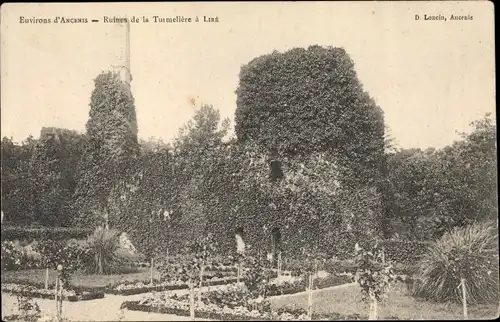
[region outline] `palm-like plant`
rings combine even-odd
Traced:
[[[474,304],[479,303],[498,302],[499,298],[498,233],[490,223],[477,223],[464,228],[458,228],[446,234],[439,240],[430,245],[427,251],[421,258],[418,271],[412,287],[412,295],[438,301],[453,301],[462,302],[466,291],[466,303]]]
[[[93,256],[92,263],[90,267],[92,273],[101,274],[111,274],[119,272],[121,260],[117,253],[120,247],[119,238],[119,232],[112,229],[108,230],[98,227],[93,234],[88,237],[88,241],[90,252]]]

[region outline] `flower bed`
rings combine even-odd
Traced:
[[[241,306],[232,308],[227,306],[221,307],[214,304],[203,305],[195,308],[195,316],[199,318],[228,321],[234,320],[241,321],[263,320],[267,321],[278,320],[307,320],[307,313],[303,310],[282,309],[274,311],[266,311],[246,308]],[[188,303],[184,301],[180,301],[172,299],[160,299],[157,302],[150,299],[146,299],[141,301],[129,301],[122,303],[121,308],[130,310],[166,314],[171,314],[179,316],[190,316]],[[313,320],[363,320],[367,318],[356,314],[347,316],[335,313],[330,314],[312,314]]]
[[[306,312],[288,309],[280,315],[273,315],[270,309],[270,304],[260,296],[248,292],[244,285],[233,284],[223,289],[218,289],[201,293],[201,299],[202,307],[199,308],[205,313],[211,308],[215,306],[219,310],[215,310],[218,319],[235,319],[231,314],[236,314],[241,317],[236,319],[267,319],[271,320],[290,319],[299,320],[303,319],[302,314]],[[295,280],[282,282],[273,281],[266,283],[261,293],[268,297],[283,294],[291,294],[305,291],[305,281],[299,278]],[[158,303],[169,303],[166,307],[172,314],[176,314],[171,310],[188,310],[189,294],[180,295],[168,293],[145,298],[141,304],[153,303],[154,307]],[[352,281],[352,276],[338,276],[332,275],[316,281],[317,289],[346,283]],[[340,317],[334,316],[325,316],[326,319],[337,319]],[[220,315],[222,311],[226,315],[222,317]],[[195,294],[199,291],[195,289]],[[317,318],[322,319],[319,315]]]
[[[25,285],[10,283],[3,283],[1,287],[2,291],[8,293],[25,295],[36,298],[49,299],[54,299],[55,295],[54,293],[54,289],[48,289],[40,288],[30,285]],[[71,302],[98,299],[104,298],[104,292],[100,291],[83,291],[67,290],[63,290],[63,299]]]
[[[242,283],[228,285],[223,288],[217,288],[211,291],[200,293],[200,289],[193,289],[192,293],[179,296],[175,293],[171,292],[156,293],[146,297],[142,300],[137,302],[124,302],[122,308],[128,309],[188,316],[193,309],[197,317],[222,320],[304,320],[309,318],[306,311],[302,309],[283,308],[276,311],[271,309],[270,296],[302,292],[306,290],[306,283],[302,275],[294,277],[290,276],[278,279],[272,277],[274,274],[265,261],[258,257],[252,256],[245,256],[241,259],[243,262]],[[316,275],[315,282],[316,289],[352,282],[353,278],[352,274],[345,275],[333,273],[319,278],[320,274]],[[193,271],[197,264],[196,259],[192,265],[187,264],[176,269],[175,265],[164,265],[168,268],[166,276],[176,280],[178,276],[186,275],[183,280],[187,278],[196,280],[197,273]],[[343,320],[348,319],[353,320],[360,319],[360,316],[321,315],[315,314],[313,318],[319,320]],[[191,295],[198,298],[190,309]],[[210,269],[214,267],[206,267]]]
[[[303,279],[297,278],[291,281],[284,281],[280,282],[276,281],[272,281],[265,285],[265,293],[267,297],[299,293],[306,291],[306,281]],[[353,282],[355,277],[348,275],[329,275],[328,277],[315,279],[314,284],[314,289],[321,289]],[[219,290],[203,293],[203,297],[210,297],[217,298],[216,302],[223,302],[229,306],[233,299],[239,297],[235,292],[237,286],[233,284],[234,287],[226,290]],[[188,295],[184,295],[180,297],[174,296],[175,299],[188,300]],[[224,300],[225,297],[227,301]]]
[[[109,287],[105,289],[106,293],[125,296],[151,292],[152,291],[163,291],[184,289],[188,289],[188,284],[179,280],[177,281],[164,282],[157,284],[153,285],[149,285],[142,281],[123,283],[113,287]],[[214,278],[205,280],[203,283],[204,286],[212,286],[229,284],[237,282],[237,279],[231,277],[229,278]]]

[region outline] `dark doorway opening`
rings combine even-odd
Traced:
[[[270,166],[271,170],[270,177],[271,181],[275,182],[283,178],[284,175],[281,166],[281,162],[277,160],[271,160],[270,162]]]

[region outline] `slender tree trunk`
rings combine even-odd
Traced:
[[[62,319],[62,314],[63,296],[63,284],[61,280],[60,280],[59,284],[60,284],[59,303],[59,305],[58,309],[59,309],[58,313],[59,321],[63,320]]]
[[[241,262],[238,263],[237,276],[237,283],[240,283],[241,271]]]
[[[278,253],[278,257],[277,274],[277,278],[279,282],[281,279],[281,273],[282,263],[281,252]]]
[[[189,294],[190,312],[190,317],[191,321],[194,321],[195,319],[195,309],[194,292],[193,281],[191,280],[189,280]]]
[[[467,301],[466,286],[465,281],[467,281],[463,278],[461,278],[462,297],[463,307],[463,313],[464,319],[468,319]]]
[[[60,279],[56,278],[55,285],[54,293],[55,293],[56,312],[57,315],[58,309],[58,290],[59,286],[58,284],[59,280]]]
[[[311,273],[309,276],[308,299],[308,320],[312,320],[312,311],[313,299],[312,295],[313,285],[313,277]]]
[[[45,274],[45,290],[48,290],[48,285],[49,273],[49,269],[47,266]]]
[[[154,257],[151,257],[150,273],[150,284],[153,285],[153,279],[154,273],[153,275],[154,261]]]
[[[98,257],[95,259],[97,259],[98,273],[99,275],[103,275],[103,268],[102,261],[102,257],[100,253],[98,253],[94,256]]]
[[[62,282],[60,279],[59,274],[56,279],[55,286],[55,292],[56,312],[56,317],[57,321],[61,321],[62,319],[62,304],[63,296],[62,292],[63,288]]]
[[[105,223],[105,230],[109,230],[109,214],[106,208],[103,210],[105,211],[104,215]]]
[[[370,307],[369,320],[377,320],[378,316],[377,318],[378,312],[377,313],[378,308],[378,304],[376,298],[373,294],[370,294]]]
[[[204,266],[202,265],[200,269],[200,277],[199,275],[200,280],[199,284],[198,299],[198,305],[201,306],[202,300],[201,302],[202,292],[202,286],[203,278]]]

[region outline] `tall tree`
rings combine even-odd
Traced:
[[[75,194],[76,206],[80,214],[78,223],[85,225],[103,225],[108,224],[112,225],[117,222],[122,214],[110,213],[110,208],[120,194],[125,191],[134,173],[134,166],[139,153],[139,146],[137,136],[138,132],[134,100],[129,86],[121,80],[117,73],[108,72],[100,74],[94,81],[95,87],[91,96],[89,119],[86,125],[86,136],[84,153],[79,165],[79,181]]]
[[[211,195],[214,191],[211,183],[219,174],[217,166],[223,144],[222,140],[228,130],[228,120],[221,121],[219,111],[208,105],[203,105],[195,113],[192,119],[184,126],[180,130],[171,147],[160,143],[149,142],[142,145],[142,167],[138,170],[139,176],[137,193],[130,195],[131,220],[122,220],[126,226],[122,229],[129,232],[133,242],[144,253],[149,256],[165,252],[170,245],[170,251],[175,251],[174,247],[180,245],[179,240],[190,240],[199,236],[205,232],[207,219],[211,216],[208,205],[212,203]],[[150,247],[155,245],[160,247]]]
[[[227,134],[229,126],[229,119],[221,120],[220,112],[211,105],[202,105],[195,113],[192,119],[184,126],[180,130],[173,144],[175,179],[174,184],[178,187],[176,199],[179,214],[177,224],[179,230],[185,230],[186,236],[193,237],[204,232],[208,218],[208,205],[212,203],[213,190],[212,181],[216,176],[221,175],[216,166],[224,148],[223,139]]]
[[[34,220],[34,212],[33,212],[35,201],[34,194],[36,190],[36,185],[30,173],[30,163],[37,140],[30,136],[20,144],[15,144],[11,139],[4,137],[1,142],[1,199],[2,209],[5,215],[4,222],[8,224],[31,224]]]
[[[73,195],[76,185],[76,179],[75,175],[77,163],[81,156],[81,149],[82,137],[79,133],[70,130],[44,127],[41,131],[40,137],[35,147],[33,155],[30,161],[30,174],[34,181],[36,186],[35,197],[36,203],[34,209],[35,221],[50,226],[68,226],[72,221],[73,214],[71,210],[71,206],[73,202]]]
[[[446,177],[447,198],[450,202],[450,209],[453,213],[455,224],[459,226],[465,226],[477,221],[492,220],[498,218],[497,171],[496,124],[489,113],[483,118],[471,123],[472,131],[468,133],[460,133],[462,140],[455,143],[439,152],[441,168]]]
[[[461,133],[461,139],[441,149],[430,148],[423,151],[419,149],[402,150],[390,155],[388,160],[389,172],[390,193],[394,200],[391,210],[394,230],[406,238],[426,239],[439,237],[445,232],[457,226],[465,226],[475,222],[495,219],[498,215],[497,182],[497,170],[496,125],[488,114],[483,119],[470,123],[473,129],[471,133]]]

